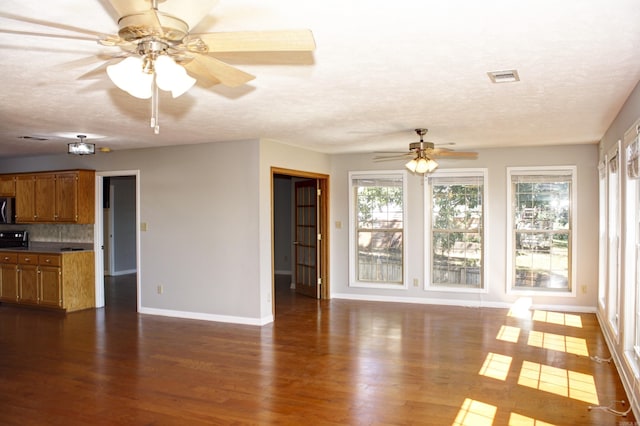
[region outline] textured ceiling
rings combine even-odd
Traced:
[[[160,98],[160,134],[155,135],[149,126],[150,102],[134,98],[113,86],[95,55],[107,58],[120,50],[101,46],[97,42],[13,34],[11,30],[65,34],[56,30],[6,19],[6,13],[113,34],[118,30],[116,13],[107,0],[3,0],[0,4],[0,43],[2,87],[0,94],[0,156],[66,152],[66,144],[78,134],[87,134],[89,140],[116,150],[145,147],[265,138],[329,153],[405,150],[416,138],[413,128],[428,127],[427,139],[436,143],[455,143],[458,149],[584,143],[598,142],[640,78],[640,5],[637,0],[531,1],[378,1],[220,0],[193,32],[298,29],[312,29],[318,49],[311,53],[222,55],[218,57],[258,77],[240,88],[196,86],[177,100],[163,92]],[[517,68],[521,82],[492,85],[486,72]],[[22,136],[41,137],[48,140],[26,139]]]

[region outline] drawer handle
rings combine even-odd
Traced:
[[[46,263],[50,263],[51,260],[50,259],[46,259],[45,261]]]

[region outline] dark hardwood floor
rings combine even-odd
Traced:
[[[633,413],[621,418],[597,406],[610,406],[624,412],[629,406],[615,401],[627,400],[613,363],[593,361],[592,357],[610,357],[594,314],[567,314],[537,311],[525,319],[509,314],[509,310],[336,300],[319,301],[296,295],[289,288],[289,276],[277,280],[275,323],[262,327],[237,325],[136,314],[135,276],[106,279],[107,307],[64,315],[1,305],[0,310],[0,425],[227,425],[231,424],[384,425],[636,425]]]

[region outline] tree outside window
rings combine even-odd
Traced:
[[[351,179],[353,214],[352,224],[353,230],[353,237],[352,252],[356,260],[352,262],[353,274],[352,283],[404,285],[404,175],[397,172],[391,175],[360,175],[353,171]]]
[[[483,213],[484,187],[484,174],[470,171],[454,171],[450,170],[435,174],[428,179],[430,205],[428,209],[430,233],[430,264],[431,278],[430,287],[445,287],[453,289],[483,289],[483,249],[484,217]]]
[[[511,201],[512,271],[512,288],[538,291],[571,292],[571,282],[572,196],[573,174],[552,172],[536,174],[532,172],[515,173],[511,172]]]

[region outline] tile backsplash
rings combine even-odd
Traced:
[[[62,242],[85,243],[93,243],[94,239],[94,224],[87,225],[67,224],[22,224],[20,225],[0,226],[0,231],[5,230],[27,230],[29,233],[29,239],[33,242]]]

